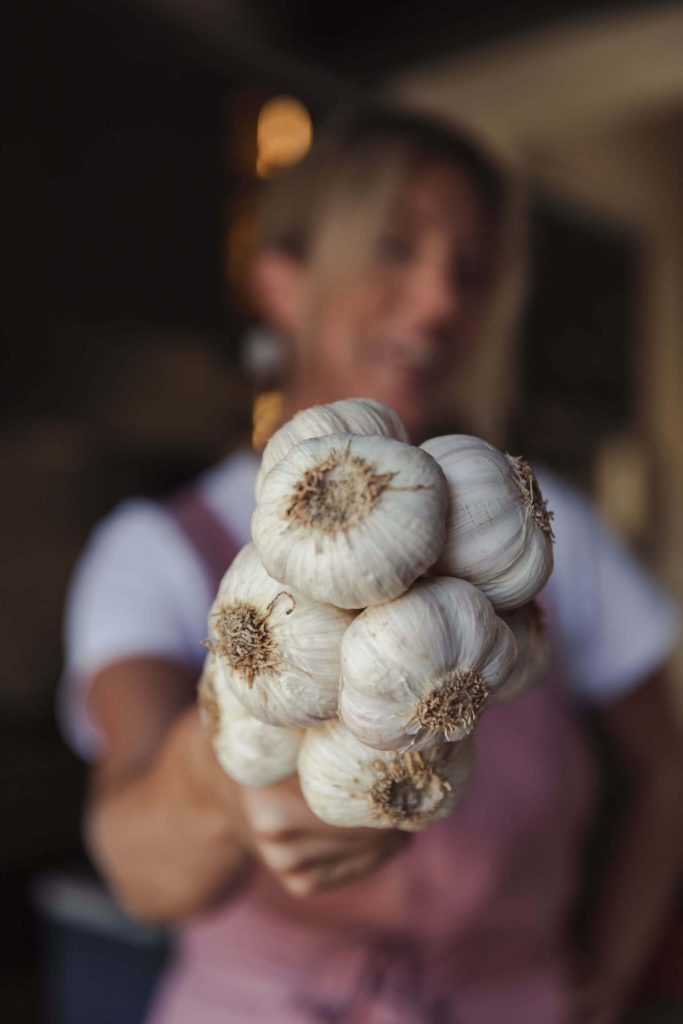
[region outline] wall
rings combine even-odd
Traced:
[[[596,470],[612,492],[622,483],[648,514],[644,537],[629,536],[628,515],[614,521],[628,539],[641,541],[641,548],[683,604],[683,301],[680,284],[683,279],[683,104],[683,10],[667,5],[545,29],[480,50],[456,62],[445,60],[395,78],[387,91],[398,102],[466,125],[490,144],[528,183],[575,205],[597,219],[607,217],[639,235],[643,251],[639,305],[639,383],[634,420],[628,437],[615,439],[614,449],[595,461]],[[683,713],[683,643],[676,654],[678,690]],[[493,384],[500,389],[508,375],[499,373]]]

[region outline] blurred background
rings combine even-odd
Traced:
[[[4,1018],[13,1022],[90,1023],[88,1007],[71,1008],[56,961],[74,955],[83,971],[100,944],[117,943],[128,982],[111,1002],[112,1024],[133,1024],[146,992],[148,968],[164,956],[164,936],[131,926],[91,886],[78,834],[85,771],[63,745],[54,722],[54,694],[61,667],[61,611],[70,571],[92,525],[125,495],[165,493],[250,435],[254,398],[274,383],[268,339],[258,333],[238,295],[249,246],[252,203],[259,181],[303,154],[322,116],[341,99],[378,95],[464,123],[486,138],[530,183],[532,276],[514,363],[488,366],[487,387],[514,388],[513,446],[559,470],[593,495],[607,520],[681,599],[683,595],[683,10],[680,4],[480,0],[476,8],[433,0],[348,1],[335,7],[304,0],[42,0],[2,5],[2,233],[6,251],[3,271],[0,465],[6,493],[0,509],[2,647],[0,702],[2,964],[0,976]],[[66,954],[59,936],[75,924],[89,936],[83,947]],[[678,678],[683,681],[683,652],[677,653]]]

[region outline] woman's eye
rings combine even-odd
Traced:
[[[386,235],[380,238],[379,245],[379,255],[381,260],[388,263],[397,263],[397,264],[409,262],[414,257],[414,247],[411,241],[403,236],[395,235]]]

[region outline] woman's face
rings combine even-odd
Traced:
[[[368,270],[359,278],[347,278],[327,291],[315,321],[307,326],[316,342],[310,352],[300,339],[296,355],[302,362],[302,383],[314,402],[358,396],[377,398],[392,406],[416,435],[428,426],[454,371],[478,337],[489,294],[493,268],[492,229],[477,190],[465,172],[447,164],[431,163],[418,170],[407,182],[380,236]],[[314,287],[315,276],[304,271],[302,302],[315,309],[314,296],[305,293]]]

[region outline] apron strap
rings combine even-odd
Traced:
[[[225,572],[232,562],[238,552],[240,547],[228,530],[195,490],[191,488],[180,492],[166,502],[166,509],[180,531],[191,545],[203,568],[213,597]]]

